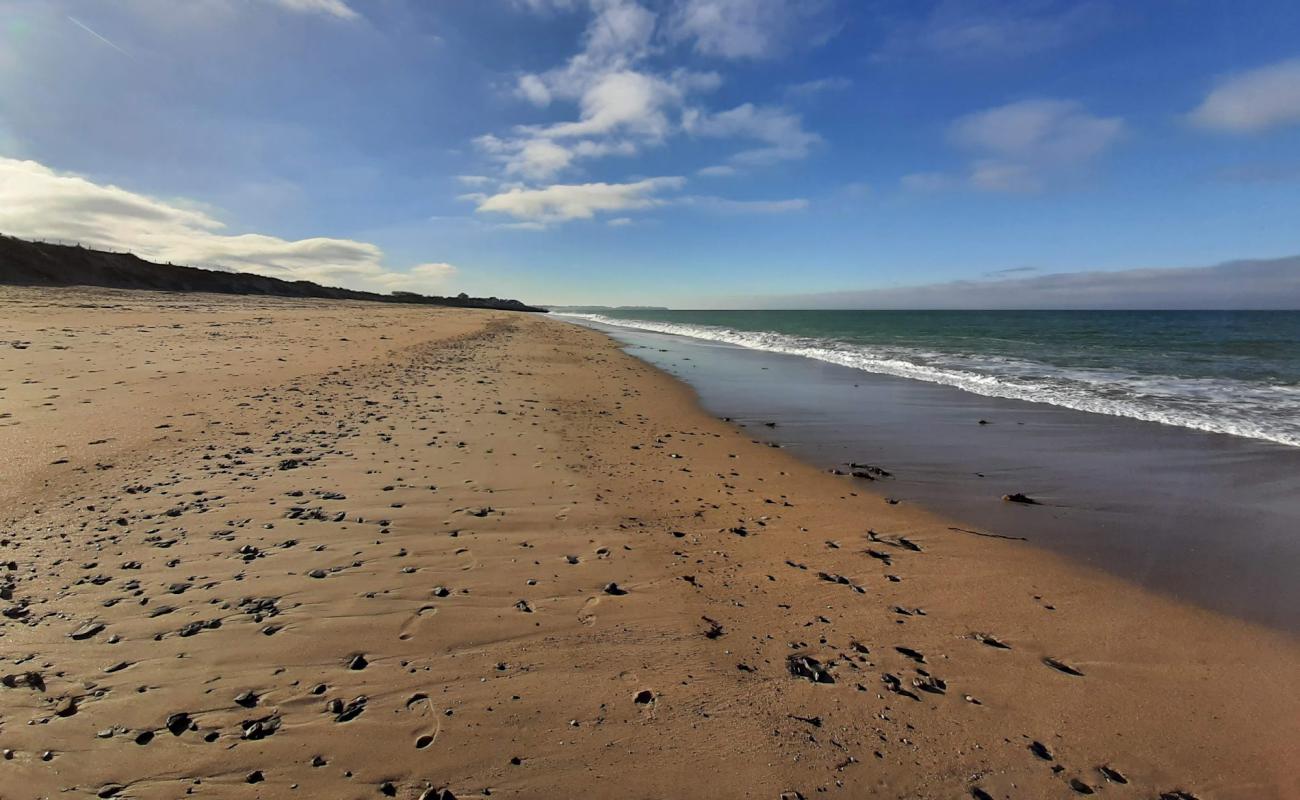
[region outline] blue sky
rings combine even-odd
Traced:
[[[793,0],[447,0],[122,0],[0,0],[0,232],[131,249],[152,257],[368,288],[508,295],[539,302],[704,305],[723,297],[835,292],[1073,271],[1185,266],[1300,254],[1300,6],[1293,2],[960,2]]]

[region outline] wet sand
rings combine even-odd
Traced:
[[[1238,617],[1300,635],[1300,448],[1036,403],[975,395],[952,387],[860,371],[797,356],[753,350],[687,337],[586,323],[628,345],[629,352],[690,383],[711,414],[729,417],[757,438],[776,443],[816,466],[850,472],[849,463],[871,463],[889,472],[875,477],[870,490],[962,520],[969,526],[1012,535],[1161,592]],[[1000,502],[1002,495],[1018,491],[1039,501],[1032,506]]]
[[[4,544],[0,793],[6,797],[801,797],[1296,797],[1300,715],[1295,638],[1159,595],[1024,543],[982,535],[802,463],[699,410],[695,394],[595,332],[538,316],[351,303],[61,290],[0,290],[0,519]]]

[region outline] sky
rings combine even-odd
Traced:
[[[1187,268],[1300,255],[1300,5],[1291,0],[1114,0],[189,0],[0,0],[0,233],[134,251],[155,260],[237,269],[366,289],[509,296],[537,303],[671,305],[839,305],[872,296],[944,304],[939,298],[1068,285],[1087,298],[1087,279],[1129,291],[1121,272],[1141,275],[1154,304],[1189,280]],[[1291,277],[1296,261],[1278,261],[1273,269],[1244,272],[1259,297]]]

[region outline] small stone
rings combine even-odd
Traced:
[[[185,732],[189,727],[191,723],[191,719],[188,713],[180,712],[168,716],[165,723],[165,727],[174,736],[178,736]]]

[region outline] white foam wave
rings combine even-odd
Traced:
[[[735,330],[726,327],[607,317],[599,314],[562,313],[558,314],[611,326],[656,332],[724,343],[749,349],[794,355],[869,372],[947,385],[980,395],[1049,404],[1062,407],[1268,441],[1300,447],[1300,387],[1230,380],[1130,374],[1100,369],[1068,369],[1032,361],[997,356],[945,353],[903,347],[866,345],[821,338],[794,336],[772,332]]]

